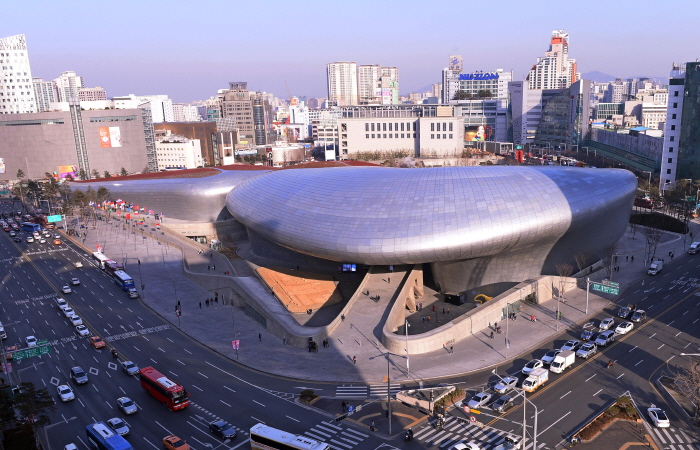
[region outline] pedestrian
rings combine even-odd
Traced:
[[[259,338],[259,342],[262,342],[262,336],[260,332],[258,336]]]
[[[343,412],[346,412],[347,405],[348,404],[344,401],[343,400],[341,404]]]
[[[390,283],[390,277],[387,277],[387,283]]]
[[[341,314],[341,322],[344,322],[345,318],[344,314]]]
[[[450,309],[448,306],[447,310],[447,314],[450,314]]]
[[[672,252],[669,251],[668,256],[671,257],[672,256]]]
[[[356,356],[353,356],[353,364],[356,365]]]
[[[394,266],[392,265],[389,266],[390,272],[391,273],[393,273]]]
[[[626,261],[629,261],[629,256],[626,256]]]
[[[490,339],[493,339],[494,337],[494,333],[492,330],[490,333]]]
[[[442,313],[445,314],[446,312],[446,310],[443,306],[443,310]]]
[[[430,323],[431,316],[429,314],[427,317],[427,322]]]
[[[208,271],[212,270],[211,269],[211,267],[209,264],[208,266]]]
[[[285,338],[283,338],[283,344],[286,345],[287,345],[287,339]]]
[[[371,422],[371,431],[375,431],[375,422],[373,419]]]
[[[634,262],[634,257],[632,254],[631,258],[631,262]]]
[[[200,309],[202,309],[202,305],[201,301],[199,301],[199,305]]]
[[[208,297],[205,301],[205,304],[208,308],[209,304],[209,301]]]
[[[213,253],[214,252],[210,253],[210,257],[213,258]]]
[[[216,266],[214,264],[213,266],[212,264],[212,268],[214,271]]]
[[[422,322],[425,323],[425,321],[426,317],[424,316],[422,316]]]
[[[450,347],[450,353],[453,353],[453,345],[451,342]]]
[[[436,308],[434,304],[432,307],[432,311],[435,312],[436,310]]]

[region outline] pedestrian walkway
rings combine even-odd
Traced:
[[[669,428],[653,428],[653,431],[659,441],[666,447],[678,450],[698,450],[694,443],[694,440],[689,437],[683,430],[671,427]]]
[[[421,355],[391,355],[387,364],[386,351],[379,339],[382,324],[391,307],[393,295],[406,275],[407,266],[396,266],[392,274],[388,269],[369,275],[363,288],[365,293],[329,337],[330,348],[319,347],[318,353],[288,346],[240,309],[231,307],[224,293],[215,287],[218,281],[229,277],[254,288],[251,292],[269,294],[255,278],[238,276],[245,268],[246,261],[231,261],[216,251],[204,250],[202,245],[157,229],[149,218],[144,226],[135,227],[113,217],[109,220],[91,221],[87,236],[76,237],[88,253],[99,245],[109,257],[126,263],[126,271],[131,274],[139,286],[144,285],[143,302],[166,320],[200,342],[240,363],[259,370],[293,378],[327,381],[334,384],[364,385],[364,391],[332,387],[328,392],[341,396],[384,396],[388,364],[393,389],[438,377],[471,372],[503,364],[573,327],[575,331],[591,316],[607,306],[612,298],[590,294],[586,312],[586,289],[574,289],[566,292],[557,306],[557,298],[544,299],[538,304],[522,302],[523,309],[516,319],[498,322],[504,332],[491,339],[489,329],[478,331],[468,338],[455,342],[452,353],[447,348]],[[638,231],[635,237],[629,229],[617,246],[619,271],[612,272],[612,277],[623,289],[641,278],[647,277],[644,261],[645,241]],[[666,233],[656,251],[657,255],[673,252],[676,257],[668,265],[683,257],[690,240],[684,245],[682,236]],[[187,278],[185,270],[212,281],[208,291]],[[590,274],[591,280],[599,281],[609,276],[606,269]],[[173,312],[177,301],[182,301],[182,314],[179,318]],[[231,340],[240,340],[239,351],[232,349]],[[205,301],[216,296],[218,300],[207,307]],[[534,323],[527,320],[533,314],[538,318]],[[557,307],[562,312],[561,318],[556,318]]]
[[[370,397],[387,397],[387,383],[380,384],[340,386],[336,386],[335,396],[336,398],[357,399],[362,399]],[[402,390],[401,383],[390,383],[390,391],[392,396],[401,390]]]
[[[369,435],[353,429],[340,426],[327,422],[323,422],[302,433],[315,440],[328,443],[334,450],[350,450],[361,444]]]

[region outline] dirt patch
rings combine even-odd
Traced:
[[[343,298],[338,288],[338,282],[328,275],[318,274],[273,267],[271,268],[257,268],[257,272],[285,307],[292,313],[301,313],[342,302]]]
[[[607,428],[615,422],[621,420],[635,422],[640,418],[634,406],[628,397],[619,397],[615,403],[609,407],[600,415],[582,429],[576,436],[585,442],[590,441],[594,439]]]
[[[240,257],[237,253],[237,247],[226,247],[219,250],[219,253],[223,254],[225,256],[230,260],[240,260],[244,259]]]

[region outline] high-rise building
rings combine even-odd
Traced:
[[[614,82],[609,82],[608,87],[603,96],[603,103],[620,103],[625,101],[628,99],[627,94],[629,84],[623,82],[621,78],[617,78]]]
[[[52,103],[58,102],[58,90],[55,81],[51,80],[47,81],[37,77],[32,78],[37,106],[39,112],[49,111]]]
[[[84,88],[84,81],[82,76],[78,76],[74,71],[67,71],[62,73],[59,77],[54,80],[58,89],[59,101],[62,102],[68,102],[79,98],[79,91]]]
[[[201,117],[197,106],[184,104],[180,103],[176,103],[172,105],[173,111],[173,122],[196,122],[201,121]]]
[[[337,62],[327,64],[327,78],[328,100],[331,105],[339,106],[358,105],[358,100],[357,71],[357,66],[355,62]]]
[[[144,103],[149,103],[151,110],[152,123],[174,122],[172,100],[166,95],[155,95],[137,96],[133,94],[129,94],[128,96],[116,97],[113,98],[116,108],[135,108]]]
[[[33,84],[25,36],[21,34],[0,39],[0,114],[34,113],[38,111]]]
[[[579,80],[580,75],[577,71],[576,60],[568,58],[569,50],[569,35],[562,30],[553,30],[550,42],[550,46],[544,57],[539,57],[536,64],[532,67],[527,78],[529,89],[564,89],[569,87],[573,83]]]
[[[93,88],[85,88],[81,89],[78,93],[78,97],[80,101],[96,101],[107,100],[106,92],[103,88],[99,87]]]
[[[237,133],[238,143],[243,145],[255,143],[255,127],[253,115],[253,103],[252,94],[247,88],[247,82],[229,82],[229,89],[223,90],[219,93],[220,98],[222,117],[234,119]]]
[[[659,189],[664,190],[671,188],[677,180],[684,179],[700,180],[700,118],[700,62],[689,62],[685,64],[674,64],[671,71],[668,89],[668,98]]]

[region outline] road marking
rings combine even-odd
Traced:
[[[199,372],[197,372],[198,374],[208,379],[209,377]]]
[[[251,400],[254,402],[264,407],[265,407],[265,405],[261,403],[256,401],[257,400]]]
[[[186,349],[182,349],[189,354],[193,354],[191,352]]]
[[[251,439],[246,439],[246,440],[233,447],[230,448],[230,450],[234,450],[249,442],[250,440]]]
[[[562,399],[566,396],[572,392],[570,391],[568,392],[559,398]]]
[[[637,346],[634,346],[633,348],[628,351],[630,352],[637,348]]]
[[[203,389],[200,388],[195,385],[193,385],[191,386],[203,392]]]
[[[624,374],[624,373],[620,375],[615,379],[617,379],[621,378]]]
[[[700,319],[696,319],[694,322],[693,320],[693,324],[694,324],[699,321],[698,320],[700,320]]]
[[[683,348],[687,348],[691,343],[692,342],[688,342],[686,346]]]
[[[569,412],[554,422],[548,427],[544,430],[537,434],[537,438],[538,437],[547,431],[557,423],[562,420],[566,417],[572,412],[570,410]]]
[[[642,360],[639,361],[639,362],[635,364],[635,367],[644,361]]]
[[[153,447],[157,449],[159,449],[159,447],[154,444],[147,439],[145,438],[147,437],[143,437],[143,439]]]
[[[680,330],[674,337],[676,337],[680,334],[681,334]]]
[[[665,344],[662,344],[661,346],[657,348],[657,350],[662,348]]]
[[[176,359],[177,362],[183,365],[187,365],[181,361]]]
[[[286,417],[297,422],[301,422],[300,421],[294,418],[287,415]]]
[[[265,424],[265,422],[261,420],[254,417],[255,416],[249,416],[253,419],[258,422]]]
[[[224,388],[230,391],[235,393],[236,391],[226,386],[223,386]]]
[[[231,407],[231,405],[227,403],[222,400],[220,400],[220,402],[228,406],[229,407]]]
[[[675,320],[673,320],[666,325],[667,326],[668,326],[672,324]]]
[[[657,334],[655,333],[652,335],[648,337],[651,338],[655,336]]]

